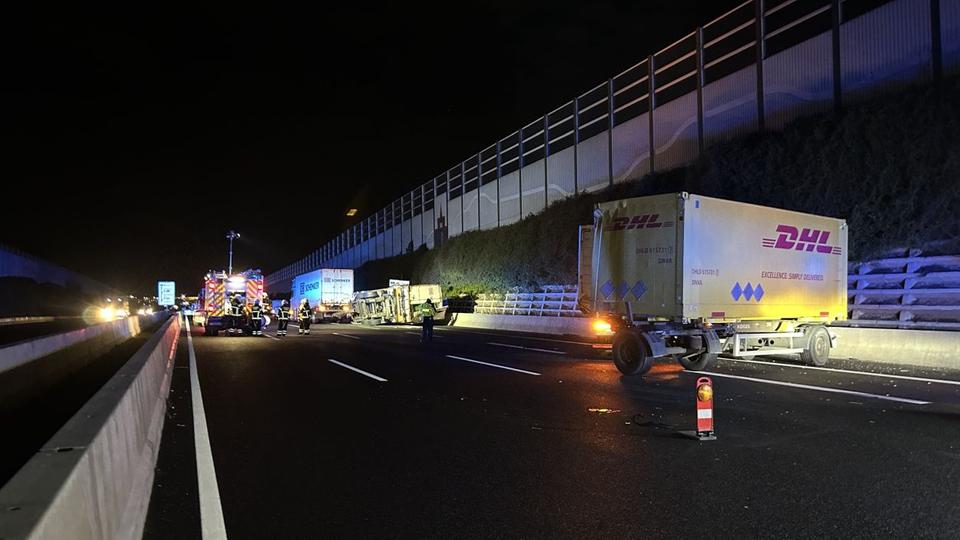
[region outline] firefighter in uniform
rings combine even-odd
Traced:
[[[308,300],[305,298],[301,300],[298,312],[299,334],[303,334],[310,335],[311,313],[311,308]]]
[[[425,303],[421,304],[418,310],[422,319],[422,328],[421,343],[428,342],[432,342],[433,336],[433,329],[434,319],[437,313],[431,299],[428,298]]]
[[[237,294],[229,301],[227,309],[229,325],[228,334],[232,335],[239,332],[242,333],[241,322],[241,309],[242,309],[239,295]]]
[[[245,310],[246,308],[245,303],[240,294],[235,294],[232,305],[234,322],[235,333],[241,335],[244,333],[244,326]]]
[[[290,316],[290,308],[288,300],[283,300],[277,312],[278,325],[277,334],[279,336],[286,336],[287,332],[287,327]]]
[[[267,293],[262,293],[260,302],[263,312],[263,323],[261,327],[261,335],[263,335],[263,330],[265,330],[275,316],[273,311],[272,304]]]
[[[251,320],[252,334],[255,336],[262,336],[263,310],[260,300],[256,300],[254,304],[251,308],[250,316]]]

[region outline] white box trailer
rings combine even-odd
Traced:
[[[742,356],[762,354],[800,354],[807,361],[821,366],[827,360],[833,340],[823,323],[847,318],[847,225],[843,220],[684,193],[635,198],[603,203],[596,208],[591,266],[592,288],[588,294],[601,321],[595,326],[602,331],[609,327],[615,363],[627,375],[646,372],[656,357],[675,356],[688,369],[702,369],[713,364],[719,352]]]
[[[306,298],[314,311],[314,322],[325,321],[338,321],[345,322],[349,320],[352,310],[350,305],[354,290],[353,269],[319,269],[294,277],[292,286],[291,307],[294,311],[299,307],[301,299]]]

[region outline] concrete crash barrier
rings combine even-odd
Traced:
[[[21,342],[0,348],[0,373],[4,372],[65,349],[83,343],[92,348],[90,352],[95,355],[104,352],[115,345],[137,335],[141,332],[141,321],[139,315],[91,326],[71,331]]]
[[[839,327],[830,327],[829,331],[838,337],[830,354],[831,358],[851,358],[867,362],[904,364],[923,367],[956,370],[960,370],[960,332],[942,331]]]
[[[836,336],[835,346],[830,353],[830,358],[845,359],[851,358],[866,362],[886,364],[908,365],[951,370],[960,370],[960,332],[894,329],[839,327],[829,327],[830,333]],[[448,326],[536,333],[573,335],[585,338],[592,338],[591,319],[586,317],[553,317],[464,313],[451,314]]]
[[[571,335],[586,337],[592,336],[591,325],[591,319],[584,317],[554,317],[465,313],[452,313],[448,321],[448,326],[475,328],[550,334]]]
[[[63,539],[128,539],[141,538],[149,502],[181,320],[172,316],[126,363],[37,453],[0,491],[0,539]]]

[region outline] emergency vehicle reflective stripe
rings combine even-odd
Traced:
[[[260,285],[261,281],[254,279],[248,279],[246,282],[246,293],[247,297],[251,302],[255,300],[260,299],[262,295],[262,290]]]
[[[221,282],[217,282],[211,288],[212,294],[210,303],[213,307],[213,316],[222,316],[229,311],[225,305],[224,284]]]

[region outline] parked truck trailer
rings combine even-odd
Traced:
[[[305,273],[297,276],[293,279],[292,288],[291,305],[294,310],[299,306],[301,299],[306,298],[309,302],[313,311],[313,322],[349,322],[352,313],[351,300],[354,291],[353,269],[330,269],[324,268]]]
[[[656,358],[674,357],[687,369],[699,370],[712,366],[720,353],[741,357],[768,354],[798,354],[809,364],[824,365],[834,341],[824,323],[847,318],[847,226],[844,220],[690,194],[678,193],[620,200],[600,204],[595,212],[590,273],[592,289],[589,293],[596,318],[594,327],[612,349],[614,362],[622,373],[632,375],[647,372]]]

